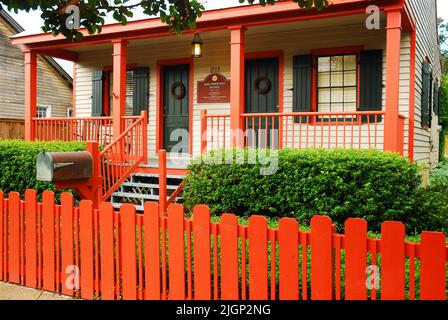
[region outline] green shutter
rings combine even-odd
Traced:
[[[439,116],[440,112],[440,105],[439,103],[440,99],[439,92],[439,88],[437,82],[434,82],[433,106],[434,113],[438,116]]]
[[[104,72],[101,70],[97,70],[93,72],[92,77],[92,116],[103,116],[103,112],[104,84]]]
[[[293,112],[310,112],[312,104],[312,82],[313,60],[311,55],[302,55],[293,57]],[[302,116],[301,122],[306,122],[307,118]],[[296,122],[299,122],[299,119],[295,119]]]
[[[431,86],[431,71],[430,64],[424,60],[422,68],[422,83],[421,106],[421,122],[422,126],[430,126],[431,122],[431,110],[430,106]]]
[[[145,67],[135,68],[133,71],[133,115],[140,115],[142,111],[147,111],[149,104],[149,68]]]
[[[367,50],[360,53],[360,103],[359,111],[381,111],[383,102],[383,50]],[[382,121],[381,117],[371,116],[369,120],[371,122],[378,122]],[[367,123],[367,117],[363,117],[362,122]]]

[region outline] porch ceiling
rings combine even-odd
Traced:
[[[323,28],[335,28],[350,25],[363,27],[365,22],[365,14],[346,16],[326,19],[298,21],[271,25],[267,25],[253,26],[248,28],[246,33],[248,37],[257,35],[268,34],[272,34],[300,30],[304,32],[321,32]],[[192,39],[192,34],[188,34],[176,35],[161,37],[134,40],[129,42],[128,48],[145,46],[170,44],[177,43],[185,45],[189,45]],[[68,51],[80,53],[86,52],[112,50],[112,44],[108,43],[104,44],[87,45],[65,48]],[[230,38],[230,32],[227,30],[216,30],[201,33],[201,37],[204,41],[216,39]],[[385,26],[386,14],[381,14],[381,23]]]

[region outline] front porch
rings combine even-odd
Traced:
[[[321,13],[299,9],[292,1],[281,2],[270,8],[253,6],[206,12],[199,22],[196,30],[176,36],[167,36],[166,27],[157,19],[132,22],[125,28],[115,25],[105,27],[102,35],[88,35],[79,43],[67,43],[62,39],[41,35],[32,42],[27,37],[14,39],[15,44],[25,44],[26,122],[26,140],[96,141],[102,147],[98,167],[103,179],[101,198],[108,199],[132,173],[158,173],[163,160],[158,157],[160,150],[168,150],[165,174],[182,175],[191,159],[213,149],[232,147],[281,148],[341,148],[374,149],[396,152],[413,159],[414,148],[415,50],[415,23],[406,7],[391,4],[381,7],[381,30],[366,30],[365,3],[354,1],[336,1],[333,7]],[[74,78],[73,118],[36,118],[36,59],[37,55],[48,55],[70,60],[75,63]],[[203,41],[202,58],[191,58],[192,32],[199,32]],[[222,82],[218,96],[205,93],[199,86],[218,80]]]

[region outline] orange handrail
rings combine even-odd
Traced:
[[[146,134],[147,118],[147,113],[142,111],[142,115],[108,146],[100,153],[100,158],[102,181],[102,199],[107,200],[134,171],[147,157],[146,150],[147,138]]]

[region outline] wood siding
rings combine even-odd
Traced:
[[[415,160],[433,167],[438,164],[439,145],[438,118],[434,113],[431,105],[432,119],[432,123],[431,128],[427,129],[422,127],[421,122],[421,103],[422,81],[422,67],[423,61],[427,58],[429,59],[435,80],[440,84],[441,74],[440,53],[438,44],[436,4],[436,0],[408,0],[417,21],[416,71],[415,114]]]
[[[16,32],[0,17],[0,119],[24,119],[24,57],[19,47],[11,45],[10,37]],[[37,105],[51,106],[52,117],[63,117],[67,116],[67,109],[72,103],[72,89],[62,77],[45,59],[39,57],[38,62],[38,74],[37,78],[38,86]]]

